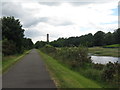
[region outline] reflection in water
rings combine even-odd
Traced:
[[[107,64],[108,62],[112,62],[113,63],[118,61],[119,64],[120,62],[120,56],[119,58],[115,57],[105,56],[91,56],[91,58],[92,62],[102,64]]]

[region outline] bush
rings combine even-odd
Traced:
[[[112,81],[112,80],[114,76],[115,71],[115,67],[113,63],[109,62],[110,63],[107,63],[102,74],[102,79],[105,81]]]
[[[16,53],[16,46],[12,41],[8,41],[6,38],[4,41],[3,39],[2,46],[3,49],[2,50],[3,55],[11,55]]]
[[[94,80],[100,81],[101,77],[101,71],[97,71],[99,70],[88,68],[90,69],[87,69],[82,72],[84,75],[85,76]]]
[[[51,54],[56,53],[56,48],[48,44],[44,46],[41,50],[46,53]]]
[[[100,64],[96,63],[98,64],[93,64],[93,68],[99,70],[103,70],[104,66],[103,64]]]
[[[83,47],[68,47],[70,48],[66,47],[58,49],[55,48],[55,47],[48,45],[46,45],[43,49],[42,47],[42,51],[43,51],[49,54],[50,55],[51,55],[55,58],[59,60],[64,61],[62,62],[68,64],[72,67],[83,66],[85,62],[86,63],[91,63],[91,60],[88,56],[87,48]]]

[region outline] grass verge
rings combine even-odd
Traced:
[[[66,67],[61,64],[56,60],[42,52],[38,50],[38,51],[45,62],[46,65],[53,79],[54,80],[57,87],[58,88],[101,88],[101,86],[92,80],[88,79],[76,72],[71,70],[70,69]]]
[[[3,57],[2,62],[2,73],[6,72],[10,67],[18,61],[21,60],[22,56],[23,57],[31,51],[29,50],[30,51],[25,51],[24,53],[19,55],[15,55],[7,56]]]
[[[109,56],[118,57],[119,56],[120,57],[119,53],[120,55],[120,52],[118,48],[107,48],[97,47],[93,47],[88,49],[90,51],[88,52],[94,55],[103,56]]]

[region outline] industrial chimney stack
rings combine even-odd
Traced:
[[[47,42],[49,42],[49,34],[47,34]]]

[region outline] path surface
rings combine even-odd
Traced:
[[[12,69],[11,67],[8,72],[4,74],[2,78],[3,78],[2,85],[3,83],[3,88],[56,88],[54,83],[51,79],[47,70],[46,69],[46,68],[43,62],[40,57],[38,52],[34,49],[30,52],[30,53],[23,58],[24,59],[18,62],[13,66],[12,65]]]

